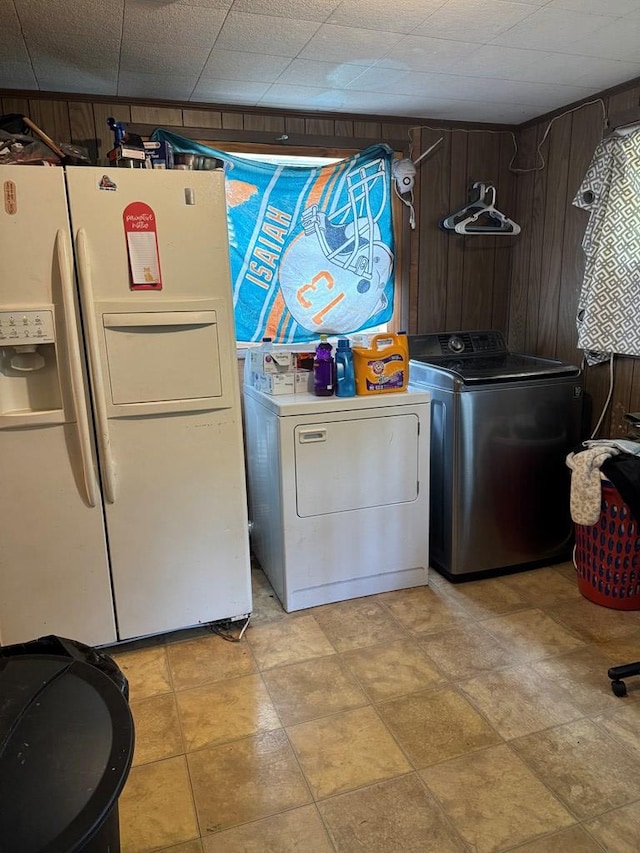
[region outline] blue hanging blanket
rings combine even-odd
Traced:
[[[158,128],[151,139],[170,142],[176,152],[200,154],[220,158],[225,164],[226,194],[236,335],[239,341],[259,341],[266,335],[280,342],[300,342],[314,339],[321,333],[344,334],[390,321],[393,311],[394,287],[394,251],[391,202],[391,149],[381,144],[369,148],[348,159],[320,167],[289,166],[251,160],[216,150]]]

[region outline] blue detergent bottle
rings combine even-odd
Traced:
[[[345,397],[355,396],[356,393],[353,354],[350,345],[350,341],[346,338],[339,338],[335,358],[336,380],[336,396]]]

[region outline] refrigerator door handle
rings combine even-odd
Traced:
[[[88,353],[93,383],[97,433],[104,481],[104,493],[107,503],[114,504],[116,499],[116,479],[110,441],[104,382],[98,343],[98,336],[91,278],[91,272],[86,233],[81,227],[76,234],[76,242],[80,290],[83,304]]]
[[[68,360],[71,388],[81,457],[83,477],[89,507],[95,507],[98,503],[98,487],[93,462],[87,404],[82,368],[82,363],[74,299],[73,267],[68,232],[64,229],[58,229],[56,236],[56,250],[61,282],[62,299],[68,351]]]

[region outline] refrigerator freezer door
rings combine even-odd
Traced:
[[[241,425],[228,256],[223,175],[214,173],[156,172],[116,170],[108,175],[117,189],[105,192],[99,188],[104,170],[68,169],[69,199],[74,230],[106,500],[106,516],[120,639],[172,630],[203,622],[243,615],[251,611],[248,532]],[[162,271],[162,290],[132,290],[122,212],[136,201],[153,210],[157,229],[159,266]]]
[[[10,365],[14,351],[6,339],[0,341],[0,643],[7,644],[21,642],[53,632],[93,645],[114,642],[116,635],[101,500],[97,486],[93,440],[87,403],[83,356],[81,350],[63,174],[61,170],[0,166],[0,187],[13,203],[0,208],[0,255],[2,262],[0,310],[34,338],[44,366],[32,371],[18,371]]]

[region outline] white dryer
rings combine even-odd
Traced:
[[[252,548],[285,610],[289,611],[428,583],[428,558],[430,394],[423,391],[345,398],[300,394],[272,396],[246,386],[244,393]]]

